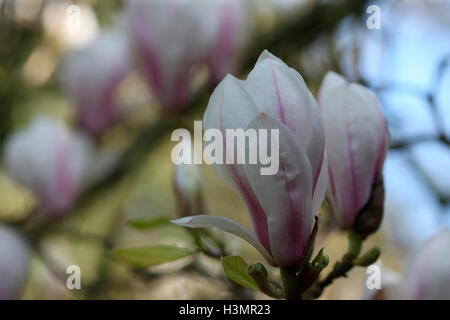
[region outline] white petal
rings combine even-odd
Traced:
[[[240,224],[232,220],[227,218],[204,215],[195,215],[197,216],[186,217],[170,221],[178,225],[191,228],[204,228],[215,227],[220,229],[220,230],[234,234],[240,237],[245,240],[257,249],[271,265],[276,266],[277,264],[273,259],[269,252],[265,249],[251,232],[246,228]]]
[[[306,148],[306,152],[308,156],[309,160],[311,164],[313,181],[313,190],[315,189],[318,182],[319,176],[323,167],[324,158],[325,154],[325,136],[321,113],[319,108],[311,94],[311,129],[312,131]]]
[[[243,86],[241,81],[228,74],[223,81],[218,85],[211,96],[206,110],[204,116],[204,129],[216,129],[220,130],[225,138],[225,129],[245,129],[252,120],[258,115],[259,111],[251,97]],[[239,194],[239,189],[236,185],[228,170],[227,165],[223,164],[216,164],[213,166],[223,181]],[[224,158],[225,156],[225,147],[224,149]]]
[[[336,88],[347,83],[347,81],[343,77],[336,73],[332,71],[329,71],[325,76],[323,81],[319,90],[318,96],[319,106],[325,95],[327,95],[333,91]]]
[[[245,85],[248,91],[256,103],[260,111],[265,113],[270,117],[279,120],[288,127],[295,134],[302,145],[306,148],[312,133],[312,111],[313,107],[317,107],[314,99],[299,73],[293,69],[289,68],[284,62],[266,52],[261,55],[260,59],[248,76]]]
[[[228,75],[213,92],[204,116],[204,124],[205,130],[212,128],[220,130],[225,138],[226,129],[241,129],[245,130],[250,122],[257,117],[259,111],[253,100],[243,85],[244,82]],[[222,180],[238,194],[239,194],[246,204],[250,215],[254,231],[261,243],[269,250],[269,241],[265,214],[259,204],[248,182],[241,164],[214,164],[214,168]],[[226,149],[224,140],[224,159],[223,163],[225,163],[226,157]]]
[[[298,264],[304,248],[310,235],[312,224],[311,202],[312,198],[312,182],[311,167],[306,153],[292,132],[278,120],[271,118],[262,113],[258,118],[253,121],[249,127],[256,129],[279,130],[279,146],[272,145],[272,149],[279,147],[279,168],[278,173],[271,175],[261,175],[261,164],[244,166],[247,177],[257,197],[267,216],[271,251],[273,256],[280,265],[288,266]]]
[[[342,214],[341,219],[344,226],[350,227],[359,209],[367,202],[375,174],[384,157],[387,140],[387,135],[385,124],[375,98],[367,89],[355,84],[345,84],[338,87],[323,97],[321,104],[325,130],[326,146],[330,171],[330,195],[334,194],[333,200],[334,204]]]

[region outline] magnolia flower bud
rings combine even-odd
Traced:
[[[24,239],[12,229],[6,225],[0,224],[0,300],[14,299],[18,297],[25,284],[28,277],[28,273],[30,258],[30,248]]]
[[[207,61],[209,66],[212,81],[215,85],[222,80],[226,74],[234,72],[238,60],[239,52],[243,45],[246,38],[246,32],[245,13],[241,0],[210,0],[211,12],[205,13],[205,19],[210,19],[211,39],[211,48],[209,49]]]
[[[426,242],[411,259],[405,279],[405,287],[408,298],[414,299],[435,300],[433,299],[445,300],[450,299],[450,259],[449,255],[450,249],[450,230],[446,229],[441,231]]]
[[[271,175],[261,175],[261,164],[213,164],[216,170],[223,181],[239,194],[247,206],[252,222],[255,235],[239,224],[229,219],[209,216],[194,216],[180,219],[174,222],[189,227],[202,227],[213,226],[240,236],[256,247],[271,264],[282,266],[298,266],[310,235],[313,221],[313,216],[320,206],[323,199],[327,183],[327,165],[324,148],[324,136],[320,112],[316,102],[299,73],[290,68],[279,59],[265,51],[261,56],[245,82],[229,75],[220,83],[211,96],[204,118],[204,128],[220,130],[224,137],[226,129],[265,129],[269,132],[277,128],[279,136],[278,144],[271,147],[279,147],[279,171]]]
[[[179,207],[179,216],[181,217],[198,214],[203,210],[202,187],[202,179],[198,165],[192,164],[180,164],[175,166],[174,177],[174,187]]]
[[[126,15],[133,48],[143,74],[150,85],[154,94],[165,108],[176,111],[182,111],[187,105],[190,96],[189,87],[193,66],[206,56],[206,51],[209,45],[208,40],[208,33],[212,32],[204,24],[204,17],[206,13],[202,10],[209,1],[201,0],[175,0],[171,1],[161,0],[128,0],[126,4]]]
[[[56,121],[46,117],[38,117],[24,130],[11,136],[7,141],[4,152],[5,171],[19,183],[30,189],[40,201],[46,213],[54,216],[59,215],[66,211],[72,206],[89,175],[88,170],[92,164],[93,156],[93,148],[89,141],[84,136],[73,134]]]
[[[127,43],[125,36],[122,31],[117,30],[105,32],[89,46],[71,54],[65,59],[62,67],[61,78],[61,82],[64,89],[72,99],[74,101],[80,126],[88,132],[94,135],[99,135],[107,129],[118,120],[121,115],[118,109],[117,102],[117,90],[121,82],[130,71],[131,69]]]
[[[323,81],[319,93],[319,104],[321,108],[324,123],[326,147],[328,158],[329,186],[327,193],[327,197],[332,205],[333,211],[343,228],[353,228],[357,216],[360,211],[367,203],[371,195],[373,185],[382,171],[383,164],[389,143],[389,138],[385,120],[376,98],[369,89],[355,83],[347,83],[345,79],[330,71]]]

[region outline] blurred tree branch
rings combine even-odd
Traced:
[[[303,8],[294,13],[292,17],[284,19],[271,33],[255,35],[255,40],[249,47],[247,56],[244,60],[245,69],[251,69],[262,51],[266,48],[278,56],[285,58],[288,51],[297,52],[310,44],[321,35],[334,31],[341,21],[350,15],[360,16],[367,1],[361,0],[338,0],[336,1],[315,1],[311,8]]]

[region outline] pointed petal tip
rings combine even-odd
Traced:
[[[284,65],[286,64],[279,58],[271,53],[266,49],[260,54],[260,55],[255,65],[257,65],[262,62],[269,59],[275,61],[282,63]]]
[[[177,219],[169,220],[169,222],[170,222],[177,225],[183,226],[190,227],[189,223],[192,221],[192,217],[188,216],[190,217],[185,217]]]
[[[326,87],[330,90],[342,85],[348,84],[348,82],[346,78],[345,78],[341,75],[333,71],[328,71],[325,76],[322,85],[322,87]]]
[[[231,74],[227,74],[217,87],[217,88],[220,86],[224,88],[225,88],[230,85],[234,85],[233,86],[237,84],[241,85],[242,80],[241,80],[237,78],[233,75]]]
[[[339,79],[343,81],[347,81],[346,80],[343,76],[336,72],[331,70],[332,71],[328,71],[325,76],[324,79],[330,78],[331,79]]]

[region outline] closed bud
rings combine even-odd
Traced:
[[[164,108],[173,111],[181,112],[187,107],[192,94],[191,85],[194,67],[206,57],[210,44],[211,25],[205,24],[205,15],[210,14],[210,0],[129,0],[125,2],[126,20],[132,47],[140,70],[151,88],[153,94],[157,97]]]
[[[74,104],[79,124],[85,131],[93,135],[100,135],[118,120],[122,115],[118,105],[118,88],[126,76],[131,70],[131,66],[126,38],[123,31],[117,30],[110,30],[102,34],[91,44],[87,47],[77,51],[73,52],[64,59],[61,71],[61,83],[63,88],[72,100]]]
[[[319,105],[322,111],[325,132],[326,150],[328,158],[329,186],[327,192],[327,197],[332,207],[334,213],[341,226],[346,229],[353,228],[356,218],[372,196],[376,197],[377,207],[382,202],[380,190],[375,190],[377,195],[373,195],[373,185],[381,174],[389,143],[389,137],[384,116],[375,95],[367,88],[356,83],[349,83],[342,77],[330,71],[323,80],[319,93]],[[369,227],[369,231],[363,233],[373,232],[379,225]]]
[[[237,164],[224,161],[213,165],[222,180],[236,192],[246,204],[254,229],[253,233],[234,221],[222,217],[196,216],[179,219],[175,223],[189,227],[216,227],[240,236],[256,247],[272,266],[297,267],[301,264],[307,250],[313,224],[314,213],[318,210],[323,200],[327,184],[327,163],[324,145],[324,134],[320,111],[314,98],[299,73],[265,50],[245,81],[237,79],[230,75],[226,76],[213,92],[204,115],[204,130],[213,129],[220,131],[224,136],[228,129],[236,130],[267,131],[275,141],[272,153],[276,155],[277,169],[267,174],[261,174],[262,169],[268,169],[261,162]],[[261,146],[262,141],[255,141],[254,146]]]
[[[32,120],[29,126],[9,137],[5,145],[4,154],[5,171],[14,180],[30,190],[39,201],[45,214],[53,217],[63,215],[73,207],[78,197],[85,187],[106,175],[117,164],[117,155],[112,152],[96,152],[92,143],[85,135],[71,131],[61,123],[49,117],[39,116]]]
[[[236,68],[240,50],[244,45],[246,38],[246,15],[242,0],[209,0],[208,6],[206,6],[207,12],[204,16],[205,22],[209,23],[211,31],[210,48],[208,51],[207,61],[210,71],[212,83],[215,84],[219,83],[228,73],[233,74]]]

